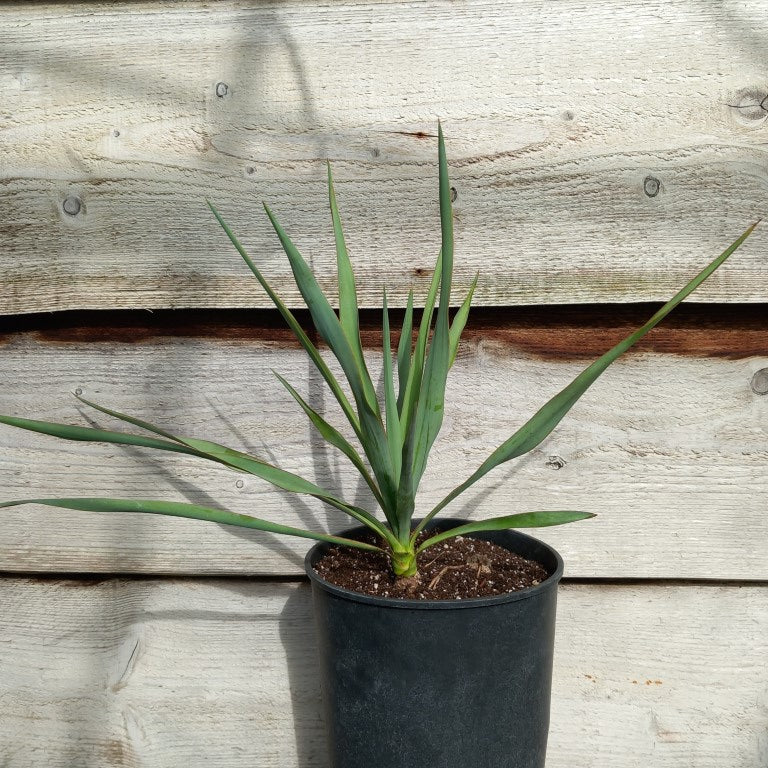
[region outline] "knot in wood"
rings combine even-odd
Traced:
[[[743,124],[755,126],[757,122],[762,123],[768,115],[768,96],[764,88],[754,87],[742,89],[733,96],[728,105],[736,116]]]

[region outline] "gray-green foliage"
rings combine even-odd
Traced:
[[[754,225],[661,308],[647,323],[595,361],[492,453],[466,480],[448,493],[415,527],[412,523],[416,507],[416,494],[433,444],[442,426],[447,375],[454,362],[477,280],[473,281],[452,321],[450,315],[454,247],[451,196],[442,129],[438,129],[439,191],[442,244],[414,342],[414,300],[410,293],[393,365],[388,300],[383,295],[383,402],[378,397],[362,350],[355,279],[342,231],[330,168],[328,186],[338,268],[338,314],[321,290],[309,266],[268,207],[264,208],[289,260],[296,284],[309,310],[316,330],[339,362],[347,384],[339,382],[288,307],[279,298],[214,206],[208,204],[225,232],[309,356],[333,394],[357,441],[353,442],[315,410],[289,382],[275,374],[325,440],[348,457],[369,488],[379,510],[364,509],[344,501],[322,487],[253,456],[208,441],[178,436],[151,424],[79,398],[84,404],[148,432],[155,437],[0,416],[2,423],[66,439],[124,444],[188,454],[257,476],[286,491],[313,496],[375,531],[381,546],[276,524],[233,512],[178,502],[92,498],[25,499],[0,503],[0,508],[29,503],[91,511],[139,512],[186,517],[304,537],[388,553],[397,576],[409,576],[416,572],[416,553],[451,536],[481,531],[557,525],[593,517],[588,511],[528,511],[479,521],[428,537],[417,545],[417,536],[439,511],[498,465],[529,452],[541,443],[600,374],[619,356],[637,342],[707,278],[746,240]]]

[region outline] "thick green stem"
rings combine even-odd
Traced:
[[[391,555],[392,559],[393,571],[398,578],[406,578],[414,576],[417,572],[416,553],[414,548],[402,551],[392,551]]]

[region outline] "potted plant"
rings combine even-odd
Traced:
[[[636,331],[591,364],[420,519],[415,521],[417,489],[442,423],[446,382],[467,318],[477,278],[473,281],[452,320],[450,316],[454,248],[450,188],[442,129],[438,130],[439,192],[442,245],[417,329],[412,291],[409,295],[394,362],[386,294],[383,298],[383,396],[376,392],[361,346],[355,281],[341,226],[329,166],[328,186],[338,265],[338,312],[330,305],[308,265],[267,206],[266,212],[284,249],[317,332],[336,357],[347,381],[344,389],[289,308],[279,298],[214,206],[211,210],[328,385],[356,438],[356,444],[317,412],[285,379],[276,375],[326,441],[349,459],[369,488],[375,509],[357,506],[314,483],[258,458],[207,440],[179,436],[147,422],[79,398],[81,402],[150,434],[112,431],[2,416],[2,423],[66,439],[132,445],[192,455],[257,476],[286,491],[309,495],[347,514],[360,526],[336,535],[303,530],[220,509],[169,501],[92,498],[53,498],[4,501],[0,508],[30,503],[97,512],[136,512],[186,517],[319,540],[305,560],[313,588],[333,768],[468,768],[540,768],[544,763],[548,727],[556,590],[564,565],[554,549],[514,529],[565,524],[594,516],[588,511],[526,511],[473,521],[439,520],[438,513],[496,466],[529,452],[540,444],[603,371],[709,277],[750,235],[752,226]]]

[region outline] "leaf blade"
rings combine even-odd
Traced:
[[[506,530],[514,528],[531,528],[555,526],[592,518],[597,515],[591,513],[572,511],[535,511],[474,521],[440,533],[424,541],[416,551],[419,552],[427,548],[450,538],[476,532]]]
[[[362,376],[362,370],[365,365],[360,339],[358,301],[354,274],[348,252],[338,209],[330,162],[327,167],[328,190],[337,258],[337,266],[339,305],[339,320],[343,331],[357,360],[358,367]]]
[[[162,436],[174,442],[179,442],[177,437],[171,433],[151,423],[108,408],[91,401],[75,393],[74,396],[82,403],[100,412],[117,419]]]
[[[207,204],[230,241],[247,265],[282,316],[330,388],[346,417],[359,437],[360,431],[360,425],[358,417],[335,377],[328,367],[317,349],[303,330],[293,314],[271,287],[221,215],[208,199]]]
[[[299,476],[281,469],[259,459],[216,443],[177,436],[148,423],[89,402],[84,401],[96,409],[123,420],[169,437],[173,442],[119,432],[4,416],[0,416],[0,423],[59,438],[87,442],[102,442],[151,448],[189,455],[210,460],[259,477],[281,489],[294,493],[310,495],[339,510],[375,530],[386,539],[388,532],[369,512],[353,505],[347,504],[319,486]]]
[[[415,348],[412,357],[401,410],[401,423],[403,435],[408,433],[410,419],[414,416],[422,379],[427,345],[429,337],[437,294],[440,284],[442,261],[442,255],[439,254],[433,274],[420,321]]]
[[[340,363],[360,409],[363,404],[367,404],[371,411],[378,414],[379,408],[372,382],[365,366],[361,368],[339,319],[319,285],[310,267],[268,206],[265,203],[264,208],[290,263],[296,284],[309,310],[316,328]]]
[[[344,453],[365,480],[379,503],[383,504],[380,491],[357,451],[341,434],[311,407],[290,383],[274,370],[274,374],[300,406],[324,439],[329,443]]]
[[[394,477],[398,485],[401,472],[402,450],[402,436],[400,426],[400,422],[394,385],[389,315],[386,291],[384,291],[383,298],[383,370],[386,424],[387,439],[393,467]]]
[[[82,511],[137,513],[156,514],[194,519],[239,527],[251,528],[267,532],[300,537],[380,552],[382,548],[349,539],[292,527],[274,523],[238,513],[186,503],[148,500],[70,497],[72,498],[50,498],[17,500],[0,502],[0,508],[8,508],[25,504],[36,504]]]
[[[198,455],[187,446],[143,436],[79,426],[0,415],[0,422],[15,427],[63,439],[84,442],[102,442],[151,448],[192,455]]]
[[[358,436],[381,489],[388,515],[393,513],[396,495],[396,483],[386,435],[374,388],[366,367],[361,371],[336,314],[320,288],[309,266],[266,204],[266,212],[289,260],[297,286],[308,307],[316,328],[338,360],[350,385],[357,406],[360,428]]]
[[[466,325],[468,318],[472,300],[478,281],[479,275],[476,275],[464,300],[453,320],[450,327],[450,368],[454,364],[457,354],[461,336]]]
[[[642,326],[608,351],[589,366],[561,391],[547,402],[541,409],[490,455],[470,477],[450,492],[422,521],[417,528],[416,534],[441,510],[483,476],[500,464],[520,456],[532,450],[546,438],[576,402],[607,368],[613,362],[657,325],[735,252],[752,232],[759,222],[756,222],[690,281],[671,299],[667,302]]]
[[[421,318],[415,346],[412,357],[400,415],[403,444],[400,479],[397,491],[396,510],[402,535],[407,536],[415,507],[416,484],[414,480],[413,466],[414,462],[416,427],[416,415],[424,370],[424,361],[434,308],[442,272],[442,257],[440,253],[436,262]]]
[[[403,402],[405,395],[405,391],[410,372],[413,325],[413,291],[409,290],[407,304],[397,350],[398,384],[398,391],[397,406],[398,412],[402,417]]]
[[[440,297],[434,335],[426,363],[416,416],[416,430],[413,457],[413,469],[414,483],[417,487],[425,469],[430,450],[442,426],[444,414],[445,391],[450,362],[450,341],[449,318],[453,265],[453,219],[450,183],[448,173],[446,152],[442,128],[438,123],[439,195],[441,227],[441,262]]]

